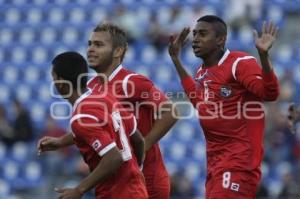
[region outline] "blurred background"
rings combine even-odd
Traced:
[[[70,108],[66,102],[51,97],[51,88],[50,63],[53,57],[59,53],[68,50],[78,51],[85,56],[89,36],[92,30],[99,22],[110,21],[124,28],[128,32],[130,47],[126,56],[124,66],[147,76],[173,100],[179,102],[187,100],[183,95],[178,95],[182,88],[166,49],[169,35],[178,32],[185,26],[193,27],[198,18],[207,14],[215,14],[223,18],[228,25],[229,32],[227,46],[231,50],[241,50],[249,52],[257,57],[252,36],[252,28],[260,28],[263,20],[272,20],[280,27],[279,38],[272,50],[272,58],[281,86],[281,94],[277,102],[267,104],[267,118],[265,136],[265,158],[262,166],[263,176],[257,198],[276,199],[300,198],[300,130],[295,134],[289,133],[285,121],[288,104],[293,101],[300,105],[300,0],[166,0],[26,0],[0,0],[0,199],[52,199],[58,197],[54,192],[54,187],[75,186],[88,172],[77,150],[73,147],[39,156],[37,156],[36,143],[39,138],[46,135],[59,136],[65,134],[68,128],[68,119]],[[205,143],[202,131],[196,118],[180,120],[160,143],[166,165],[172,180],[172,198],[176,199],[203,198],[206,170]],[[184,63],[192,74],[202,61],[195,59],[190,43],[184,50],[182,56]],[[179,106],[182,116],[188,115],[194,111],[190,106]],[[50,117],[51,113],[60,119],[56,120]],[[93,198],[93,192],[83,198]]]

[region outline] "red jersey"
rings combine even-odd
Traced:
[[[154,85],[149,79],[141,75],[128,70],[124,68],[120,64],[108,78],[109,85],[112,89],[113,95],[128,108],[134,112],[137,122],[137,129],[141,132],[144,137],[149,133],[152,128],[155,118],[157,109],[161,103],[167,101],[166,96],[158,89]],[[165,168],[160,150],[158,144],[155,144],[146,154],[146,156],[143,167],[143,172],[145,176],[147,184],[148,177],[161,176],[168,176],[167,172]],[[100,84],[99,78],[95,77],[88,82],[88,88],[94,88]]]
[[[273,71],[265,74],[257,63],[255,58],[243,52],[230,52],[228,49],[217,65],[207,68],[200,67],[197,72],[194,81],[190,76],[183,79],[182,84],[193,105],[197,108],[201,126],[202,126],[206,140],[208,174],[221,172],[225,170],[235,170],[250,171],[254,169],[259,169],[263,155],[264,110],[263,109],[262,101],[269,101],[276,100],[279,93],[278,81]]]
[[[74,137],[74,141],[79,150],[82,155],[84,160],[88,165],[92,172],[106,153],[116,146],[120,150],[124,161],[115,174],[96,186],[96,198],[118,198],[122,196],[114,196],[118,193],[126,193],[132,189],[137,189],[143,186],[146,193],[145,186],[140,179],[142,178],[136,162],[132,155],[132,150],[128,138],[132,134],[136,131],[136,123],[133,115],[130,114],[123,111],[120,112],[121,106],[117,105],[116,100],[113,96],[107,93],[104,95],[95,90],[90,89],[80,97],[74,105],[73,114],[70,123],[71,129]],[[130,183],[131,179],[136,179],[134,184]],[[135,197],[138,198],[146,198],[146,194],[145,197]],[[127,120],[123,119],[124,116]]]

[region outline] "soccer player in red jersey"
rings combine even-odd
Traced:
[[[184,89],[191,102],[198,109],[199,120],[204,132],[206,140],[207,168],[206,191],[206,199],[254,199],[261,174],[260,167],[263,156],[263,142],[264,120],[263,101],[275,101],[279,94],[279,88],[277,79],[275,75],[269,59],[269,50],[275,40],[278,29],[271,23],[268,24],[264,23],[261,36],[254,30],[255,44],[261,61],[262,69],[259,65],[254,57],[244,52],[230,51],[225,49],[225,45],[227,33],[227,27],[223,20],[216,16],[209,15],[201,17],[198,21],[193,31],[193,40],[192,45],[195,56],[201,58],[204,62],[199,68],[194,79],[186,72],[179,58],[180,52],[190,31],[189,28],[184,28],[182,32],[176,37],[170,36],[169,53],[180,77]]]
[[[143,137],[136,132],[136,126],[135,119],[133,115],[124,111],[119,111],[123,108],[109,92],[104,93],[100,91],[87,88],[87,77],[78,78],[83,74],[88,73],[88,67],[86,61],[80,54],[73,52],[65,52],[55,57],[52,62],[52,75],[55,86],[60,95],[69,101],[73,106],[72,118],[70,120],[70,126],[72,131],[74,143],[78,148],[83,157],[84,161],[88,164],[91,172],[86,178],[82,180],[76,188],[59,189],[55,190],[60,193],[59,199],[80,199],[84,193],[95,187],[96,189],[96,199],[122,199],[127,198],[146,199],[148,196],[142,173],[139,169],[136,161],[132,155],[131,145],[128,140],[130,136],[136,136],[143,142]],[[144,149],[143,143],[140,151],[136,155],[138,159],[142,159]]]
[[[103,24],[96,27],[92,33],[89,42],[89,46],[87,52],[88,61],[90,66],[100,75],[90,80],[88,84],[88,88],[94,88],[103,85],[109,85],[118,101],[122,102],[125,107],[135,113],[137,121],[137,129],[141,132],[145,139],[145,144],[146,156],[144,161],[142,170],[145,178],[148,193],[150,199],[168,199],[170,194],[170,183],[168,174],[164,165],[162,155],[159,148],[158,141],[166,134],[176,121],[176,110],[173,105],[159,89],[155,87],[153,83],[146,77],[128,70],[121,65],[127,49],[127,40],[124,31],[118,27],[111,24]],[[55,150],[62,147],[73,144],[70,134],[59,138],[49,138],[47,142],[43,142],[44,150]],[[101,88],[107,88],[104,86]]]

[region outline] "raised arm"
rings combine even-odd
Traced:
[[[271,22],[268,23],[264,22],[262,28],[262,33],[260,37],[257,31],[258,30],[255,30],[253,31],[255,43],[260,59],[262,66],[263,71],[264,73],[268,73],[272,71],[273,67],[272,68],[271,62],[269,56],[269,51],[271,48],[273,44],[276,39],[278,31],[278,27],[277,27]]]
[[[187,27],[183,29],[179,35],[175,37],[172,35],[171,34],[169,44],[168,51],[169,49],[169,54],[176,68],[178,74],[181,80],[182,80],[187,77],[190,76],[183,66],[180,59],[179,60],[179,56],[184,45],[187,39],[187,37],[190,31],[190,28]]]
[[[179,76],[181,80],[181,83],[188,97],[195,107],[198,101],[196,97],[194,97],[196,93],[196,86],[195,82],[191,76],[188,73],[183,66],[180,59],[179,60],[179,56],[184,45],[187,39],[188,33],[189,35],[190,29],[187,27],[185,27],[178,36],[174,37],[175,36],[170,36],[169,49],[169,54],[173,62]]]
[[[255,44],[259,54],[262,68],[259,66],[254,57],[250,56],[241,57],[237,59],[233,65],[233,72],[235,79],[241,83],[246,89],[262,100],[268,101],[272,101],[276,100],[279,94],[279,86],[277,78],[273,70],[269,56],[269,51],[275,41],[278,29],[273,23],[268,23],[268,25],[264,22],[262,29],[262,34],[259,36],[256,30],[254,30],[254,34]]]

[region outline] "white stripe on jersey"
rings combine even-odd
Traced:
[[[237,66],[239,62],[239,61],[244,60],[251,59],[255,59],[255,57],[251,56],[243,56],[245,57],[240,57],[235,60],[232,66],[232,74],[235,80],[236,80],[236,72]]]
[[[112,142],[112,143],[108,145],[104,148],[98,153],[100,157],[101,156],[102,157],[104,155],[113,148],[116,147],[116,143],[114,142]]]
[[[137,74],[130,74],[126,76],[123,80],[122,85],[123,91],[126,97],[128,97],[128,94],[127,85],[130,77],[132,76],[139,75]]]
[[[71,118],[70,123],[71,124],[76,120],[80,118],[89,118],[94,120],[98,122],[99,122],[98,118],[92,115],[88,114],[79,114],[75,115]]]

